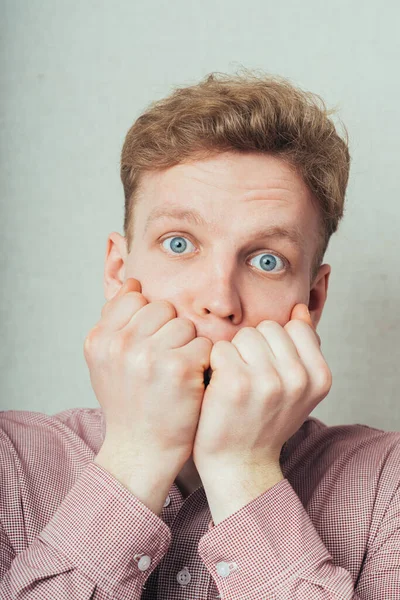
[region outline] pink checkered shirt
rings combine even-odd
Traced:
[[[175,482],[171,487],[160,517],[155,514],[109,473],[93,461],[104,440],[105,425],[101,409],[78,409],[64,411],[53,416],[27,411],[0,411],[0,599],[5,600],[214,600],[221,598],[228,600],[400,600],[400,432],[388,432],[362,425],[327,426],[318,419],[310,417],[284,447],[281,456],[281,468],[285,478],[236,512],[214,526],[203,486],[184,499]]]

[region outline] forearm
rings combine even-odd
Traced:
[[[171,541],[171,532],[168,526],[113,476],[102,467],[92,462],[82,472],[48,523],[34,541],[24,550],[16,554],[5,537],[0,543],[3,550],[2,579],[0,585],[0,600],[14,598],[58,598],[62,600],[71,598],[71,591],[82,600],[104,600],[115,597],[127,597],[137,600],[141,597],[143,585],[166,553]],[[140,557],[134,561],[135,555],[145,555],[146,560],[139,564]],[[4,559],[7,542],[7,561]]]

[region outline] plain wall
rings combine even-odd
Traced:
[[[394,0],[386,2],[383,10],[377,2],[339,0],[323,4],[319,0],[275,2],[255,0],[251,3],[231,0],[192,2],[177,0],[172,2],[8,0],[1,2],[1,184],[0,409],[37,410],[51,415],[71,407],[98,407],[83,354],[84,338],[100,317],[104,299],[103,274],[107,235],[115,230],[123,234],[123,190],[119,178],[120,153],[127,130],[149,103],[170,93],[175,86],[194,84],[211,71],[233,73],[242,66],[288,77],[296,85],[321,95],[329,107],[336,107],[349,132],[352,161],[344,221],[332,239],[325,259],[332,267],[328,299],[319,329],[323,352],[334,375],[331,393],[311,414],[328,424],[361,423],[383,429],[400,431],[399,389],[400,280],[397,274],[400,254],[399,151],[400,92],[398,27],[400,7]]]

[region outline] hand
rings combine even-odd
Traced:
[[[306,305],[298,304],[293,309],[290,320],[284,327],[273,321],[262,321],[256,328],[245,327],[238,331],[232,341],[219,341],[214,344],[210,358],[212,377],[204,395],[198,427],[193,448],[193,460],[203,482],[220,468],[255,472],[279,466],[279,457],[283,445],[301,426],[309,415],[330,390],[332,381],[330,370],[320,350],[320,339],[314,328]]]
[[[110,447],[122,453],[153,465],[160,464],[165,471],[167,466],[175,471],[175,476],[191,454],[204,391],[204,370],[208,368],[212,341],[203,337],[196,337],[196,328],[191,320],[177,317],[175,309],[169,301],[148,302],[141,293],[141,283],[130,277],[114,297],[102,309],[102,318],[86,337],[84,345],[85,358],[89,368],[92,387],[103,410],[106,422],[106,439],[111,440]]]

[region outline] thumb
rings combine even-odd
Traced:
[[[294,305],[294,307],[291,313],[290,320],[298,319],[307,322],[310,326],[314,328],[314,326],[308,308],[305,304],[301,303]]]
[[[317,338],[319,344],[321,347],[321,341],[320,337],[317,332],[311,317],[308,307],[304,303],[299,303],[294,306],[291,313],[290,320],[298,319],[303,321],[307,323],[313,330]]]
[[[140,281],[131,277],[126,279],[126,280],[115,295],[112,297],[115,298],[119,297],[128,292],[142,292],[142,287]]]

